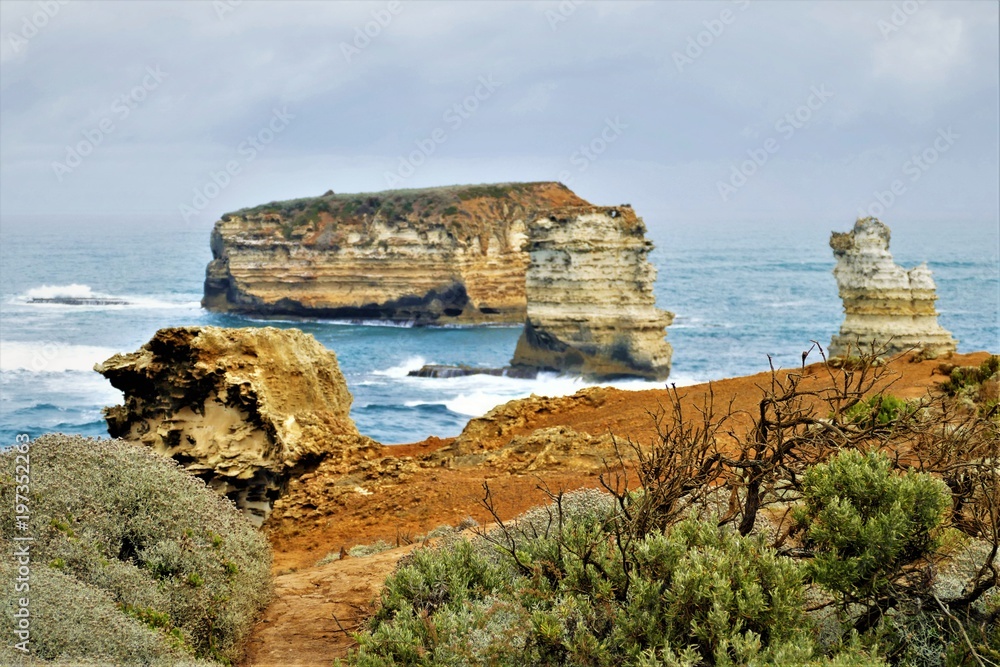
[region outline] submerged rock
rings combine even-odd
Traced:
[[[446,379],[479,375],[484,375],[522,379],[534,379],[538,373],[538,369],[526,367],[513,367],[509,366],[498,368],[478,367],[463,365],[428,364],[423,366],[419,369],[410,371],[408,377],[441,378]]]
[[[333,352],[326,349],[312,336],[295,329],[257,328],[180,327],[162,329],[135,353],[115,355],[94,368],[125,394],[125,405],[104,408],[110,436],[138,442],[174,460],[230,498],[259,525],[265,520],[290,478],[310,471],[327,458],[366,458],[381,449],[377,442],[360,435],[349,415],[352,398]]]
[[[378,320],[420,325],[498,323],[522,323],[525,316],[526,226],[529,219],[554,208],[588,204],[560,183],[543,182],[440,187],[361,194],[326,194],[320,197],[268,204],[225,215],[214,227],[211,243],[213,258],[207,269],[202,305],[211,310],[270,316],[314,317],[358,321]]]
[[[665,328],[672,322],[673,314],[656,308],[653,287],[657,272],[647,258],[654,245],[645,238],[645,225],[629,206],[611,207],[572,207],[532,220],[528,229],[530,264],[526,275],[527,315],[525,326],[516,348],[511,365],[575,373],[596,378],[635,377],[662,380],[669,375],[672,348],[665,340]]]
[[[913,349],[928,358],[955,353],[957,342],[950,333],[938,324],[935,306],[936,288],[929,269],[924,263],[908,271],[895,264],[889,251],[890,229],[875,217],[857,220],[851,233],[832,233],[830,241],[837,263],[833,271],[844,306],[845,318],[838,335],[834,335],[829,346],[829,355],[839,357],[872,349],[873,345],[888,356]]]
[[[128,300],[111,297],[77,297],[64,296],[60,297],[33,297],[28,299],[26,303],[35,304],[52,304],[57,305],[90,306],[129,305]]]

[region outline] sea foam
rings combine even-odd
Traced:
[[[74,283],[67,285],[45,285],[30,289],[24,295],[26,299],[80,298],[96,298],[98,297],[88,285]]]
[[[15,371],[26,371],[36,373],[59,373],[73,371],[92,371],[94,364],[104,361],[119,351],[106,347],[83,345],[75,345],[53,342],[0,341],[0,371],[10,372]]]
[[[415,385],[425,387],[435,400],[412,400],[404,402],[407,407],[414,407],[430,405],[442,405],[453,413],[469,417],[482,416],[493,408],[509,401],[526,398],[533,395],[552,397],[569,396],[587,387],[600,386],[609,386],[624,390],[663,389],[665,383],[632,379],[626,379],[604,382],[591,382],[579,377],[552,373],[540,373],[535,379],[529,379],[487,375],[471,375],[452,378],[408,378]],[[695,378],[685,378],[676,384],[696,384]]]
[[[371,375],[395,378],[403,378],[408,376],[410,372],[418,370],[428,363],[424,357],[420,356],[412,356],[407,358],[399,364],[385,369],[373,371]]]
[[[90,285],[75,283],[63,285],[43,285],[31,288],[10,300],[13,304],[50,309],[98,310],[145,309],[201,309],[200,301],[188,298],[182,301],[148,296],[124,295],[111,294],[95,291]],[[58,303],[37,300],[52,300],[54,299],[88,299],[113,301],[117,303],[74,304]]]

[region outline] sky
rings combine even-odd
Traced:
[[[648,2],[549,1],[541,2],[267,2],[247,0],[96,2],[77,0],[0,2],[0,221],[28,215],[160,216],[179,225],[209,226],[225,212],[270,201],[339,192],[362,192],[463,183],[559,180],[595,204],[631,203],[651,227],[670,225],[782,224],[848,228],[859,215],[873,214],[888,222],[971,223],[995,234],[1000,224],[998,209],[998,2],[935,0]]]

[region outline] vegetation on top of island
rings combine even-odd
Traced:
[[[473,214],[467,204],[476,200],[492,200],[493,205],[505,203],[511,207],[531,205],[536,198],[541,209],[549,205],[545,198],[539,195],[544,191],[559,191],[559,199],[566,199],[575,204],[586,204],[561,183],[549,182],[514,182],[510,183],[447,186],[411,189],[401,189],[367,193],[336,193],[329,191],[321,196],[271,202],[224,215],[221,219],[226,220],[233,216],[252,217],[272,214],[281,217],[281,230],[286,239],[292,239],[297,229],[319,222],[325,213],[334,221],[353,223],[379,216],[390,224],[411,221],[446,221],[450,219],[472,218]]]
[[[253,623],[271,597],[271,548],[261,533],[226,499],[171,461],[135,444],[55,434],[37,438],[23,454],[12,448],[0,453],[0,504],[14,509],[16,492],[31,518],[18,528],[12,510],[0,514],[0,542],[9,556],[14,550],[16,536],[31,536],[29,589],[14,591],[19,564],[11,557],[0,559],[0,580],[4,587],[0,662],[5,665],[55,663],[70,664],[162,665],[231,664],[239,659]],[[30,602],[30,637],[27,654],[13,646],[17,621],[13,613],[21,597]],[[30,475],[14,469],[28,459]]]
[[[406,202],[441,203],[463,201],[479,197],[498,198],[508,197],[513,193],[521,193],[528,192],[537,186],[550,185],[565,188],[562,184],[550,182],[510,182],[508,183],[441,186],[390,190],[361,193],[335,193],[331,190],[321,196],[279,201],[274,201],[253,207],[243,208],[233,213],[241,215],[258,213],[302,210],[313,204],[320,202],[347,204],[353,204],[355,208],[363,205],[370,200],[405,204]]]
[[[687,667],[707,665],[856,665],[981,666],[1000,663],[1000,416],[997,405],[1000,359],[993,357],[980,368],[953,371],[950,389],[910,403],[891,395],[875,349],[838,375],[831,366],[829,388],[817,392],[801,388],[802,374],[773,374],[744,433],[731,427],[733,412],[716,408],[711,392],[695,413],[672,392],[667,414],[655,416],[658,436],[651,444],[617,440],[618,459],[605,465],[601,491],[565,493],[545,489],[552,503],[506,522],[487,483],[483,501],[496,523],[469,540],[457,535],[409,554],[385,583],[377,611],[357,637],[359,645],[345,664],[372,667],[391,665],[625,665]]]

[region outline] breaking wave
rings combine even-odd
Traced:
[[[52,342],[37,342],[0,341],[0,371],[26,371],[36,373],[59,373],[73,371],[92,371],[94,364],[104,361],[119,351],[112,348],[98,346],[74,345]]]
[[[24,293],[15,297],[11,301],[16,304],[44,308],[103,309],[121,309],[130,308],[153,309],[187,309],[200,308],[200,301],[187,300],[179,301],[144,296],[111,294],[95,291],[90,285],[75,283],[63,285],[43,285],[29,289]],[[80,300],[84,303],[61,303],[60,300]],[[95,303],[86,303],[91,299]]]

